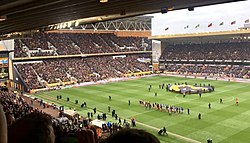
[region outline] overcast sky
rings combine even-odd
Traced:
[[[152,20],[152,35],[163,35],[170,34],[191,33],[202,32],[215,31],[230,30],[237,29],[244,26],[245,20],[250,19],[250,0],[246,1],[238,2],[216,5],[203,7],[198,7],[193,10],[195,11],[189,11],[186,9],[181,10],[173,11],[163,14],[159,13],[157,14],[153,14],[154,18]],[[209,23],[213,23],[213,26],[208,28]],[[236,24],[232,25],[231,24],[232,21],[236,21]],[[221,22],[225,22],[222,26],[218,26]],[[194,27],[199,24],[201,25],[197,28]],[[189,28],[184,29],[188,24]],[[165,30],[168,26],[169,30]]]

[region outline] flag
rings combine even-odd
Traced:
[[[222,22],[218,25],[220,26],[224,25],[224,22]]]
[[[200,27],[200,24],[199,24],[194,27],[196,28]]]
[[[250,22],[248,18],[246,21],[245,19],[245,23],[249,23]]]
[[[166,29],[165,27],[165,31],[169,30],[169,27],[167,27]]]
[[[232,21],[231,24],[232,25],[236,24],[236,21]]]
[[[212,26],[212,23],[211,23],[207,26],[210,27]]]

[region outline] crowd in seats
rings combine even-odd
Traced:
[[[209,65],[211,66],[205,65],[196,65],[186,64],[188,65],[182,64],[184,65],[176,64],[178,65],[173,64],[169,64],[166,66],[166,70],[170,72],[176,72],[182,74],[195,74],[197,73],[202,74],[208,76],[210,75],[227,77],[242,78],[250,78],[250,68],[249,66],[237,65],[230,66],[222,65]]]
[[[97,81],[98,80],[96,76],[92,74],[95,72],[90,68],[87,62],[87,61],[82,58],[78,59],[79,58],[74,58],[72,59],[67,59],[68,63],[71,63],[68,69],[68,74],[72,76],[73,77],[77,78],[78,83],[89,82],[93,81]],[[79,64],[80,63],[82,64]]]
[[[17,57],[27,57],[28,56],[22,47],[23,47],[23,46],[19,39],[15,39],[14,42],[15,43],[14,46],[14,56]]]
[[[96,57],[94,58],[87,58],[86,60],[88,64],[89,64],[91,68],[97,75],[98,78],[99,76],[99,79],[107,79],[113,77],[117,77],[121,76],[117,71],[116,63],[120,62],[117,60],[113,60],[112,57]]]
[[[102,48],[98,47],[95,43],[94,39],[91,38],[93,34],[88,33],[84,34],[77,33],[75,34],[69,34],[70,38],[81,48],[82,53],[86,54],[97,53],[103,53],[103,52]]]
[[[16,66],[16,67],[19,73],[25,82],[29,87],[30,89],[43,88],[44,86],[38,81],[38,77],[36,73],[32,67],[31,65],[33,64],[19,64],[17,65]]]
[[[34,109],[27,104],[22,98],[15,96],[15,94],[13,93],[8,93],[7,89],[6,91],[1,90],[0,97],[0,103],[3,107],[3,111],[4,109],[6,116],[7,114],[7,124],[10,125],[16,120],[30,113],[30,112]]]
[[[51,50],[53,45],[54,49],[55,47],[55,52],[59,55],[69,55],[82,54],[105,53],[121,52],[132,51],[140,51],[145,49],[147,50],[151,50],[151,40],[145,37],[144,38],[138,37],[118,37],[112,33],[35,33],[30,37],[25,39],[15,40],[15,57],[27,57],[28,55],[24,55],[22,50],[19,45],[25,45],[30,50],[39,50],[37,49],[46,50]],[[52,54],[48,53],[41,52],[36,54],[32,54],[31,56],[46,56]]]
[[[72,77],[76,79],[78,83],[89,82],[95,82],[101,80],[112,78],[121,77],[125,74],[133,72],[150,71],[149,65],[150,64],[138,61],[138,58],[144,57],[148,58],[151,56],[148,54],[137,54],[133,55],[128,55],[124,57],[116,56],[102,56],[82,58],[50,59],[44,60],[41,62],[29,63],[19,64],[15,64],[19,72],[22,76],[24,80],[29,86],[32,89],[39,88],[43,87],[39,84],[38,77],[46,81],[48,84],[62,82],[68,82],[72,80]]]
[[[31,35],[31,37],[25,39],[21,39],[22,43],[24,43],[29,49],[30,50],[35,50],[40,48],[41,49],[48,50],[49,48],[47,39],[45,35],[47,34],[44,33],[38,33]]]
[[[66,82],[71,80],[67,77],[67,70],[69,69],[65,68],[72,63],[66,62],[62,61],[64,60],[55,59],[52,60],[45,60],[41,63],[35,63],[31,64],[32,67],[38,75],[40,77],[49,83],[49,84],[52,83],[60,82],[60,79],[62,82]]]
[[[117,47],[114,49],[116,52],[127,51],[140,51],[144,50],[144,46],[148,47],[149,46],[152,44],[150,40],[148,38],[132,37],[118,37],[113,34],[100,34],[100,37],[111,47]],[[148,43],[144,45],[141,44],[144,43]],[[118,48],[121,47],[123,48]],[[150,50],[152,49],[147,49]],[[131,48],[132,47],[134,48]]]
[[[89,34],[89,38],[93,40],[94,44],[97,49],[101,49],[102,52],[99,53],[105,52],[103,53],[109,53],[114,52],[113,48],[107,44],[107,42],[99,35],[103,35],[101,34]],[[111,40],[113,39],[109,39],[107,40]]]
[[[167,45],[164,50],[161,56],[161,59],[178,60],[250,60],[250,42],[245,42],[241,41],[237,42],[232,42],[228,41],[228,42],[215,43],[211,43],[191,44],[183,44]]]
[[[51,34],[46,34],[46,36],[49,42],[55,47],[56,47],[57,51],[56,52],[60,55],[68,55],[81,54],[80,50],[75,46],[73,41],[69,38],[68,34],[56,33],[49,33]]]

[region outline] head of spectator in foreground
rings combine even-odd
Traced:
[[[4,112],[3,108],[0,102],[0,143],[7,143],[7,123]]]
[[[160,142],[157,137],[150,133],[145,131],[146,130],[136,129],[122,129],[122,130],[115,133],[109,136],[108,138],[101,142],[102,143],[160,143]]]
[[[54,143],[55,139],[54,131],[52,125],[52,123],[50,117],[46,114],[38,112],[33,112],[21,118],[14,123],[9,127],[8,134],[8,143]]]

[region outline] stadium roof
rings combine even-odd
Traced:
[[[227,31],[211,32],[199,33],[181,34],[164,35],[158,36],[151,36],[150,39],[157,40],[163,42],[165,42],[171,44],[190,43],[196,43],[209,42],[213,42],[232,41],[250,41],[250,30],[248,29],[237,29],[239,30]]]
[[[60,23],[83,18],[89,18],[85,23],[97,22],[127,17],[151,13],[160,12],[164,8],[171,10],[202,6],[230,2],[239,1],[241,0],[175,0],[171,1],[165,0],[111,0],[106,3],[100,3],[99,0],[0,0],[0,34],[6,34],[14,32],[17,32],[34,29],[38,29],[48,25]]]

